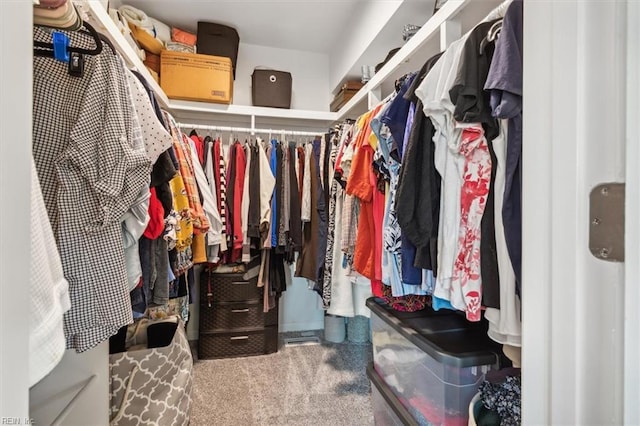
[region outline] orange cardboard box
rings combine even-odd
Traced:
[[[161,87],[169,98],[174,99],[230,104],[233,97],[233,80],[231,59],[222,57],[163,50],[161,54],[161,61],[160,83]]]

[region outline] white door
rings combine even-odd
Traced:
[[[0,62],[0,199],[2,203],[0,210],[0,424],[25,424],[24,420],[28,415],[28,336],[29,276],[30,178],[32,111],[32,2],[0,0],[0,49],[4,57]]]
[[[523,251],[523,424],[538,425],[639,424],[638,364],[640,360],[638,348],[640,324],[637,311],[629,310],[625,322],[625,309],[638,309],[638,278],[640,261],[638,254],[638,199],[640,158],[637,145],[638,113],[638,10],[638,1],[530,1],[525,1],[524,44]],[[635,218],[634,226],[627,226],[627,273],[630,283],[625,287],[625,264],[598,260],[589,252],[589,195],[592,187],[605,182],[625,182],[627,170],[627,224]]]

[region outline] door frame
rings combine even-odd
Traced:
[[[627,33],[627,22],[638,24],[638,6],[633,0],[580,2],[576,1],[527,0],[524,5],[523,242],[523,424],[638,424],[638,358],[639,327],[638,313],[630,309],[638,306],[638,286],[625,286],[625,277],[639,277],[638,226],[627,227],[627,264],[606,262],[593,257],[588,250],[589,213],[589,192],[600,182],[625,182],[625,167],[628,171],[627,217],[638,218],[638,171],[640,164],[637,142],[626,136],[638,134],[638,81],[637,53],[638,45],[637,28]],[[635,68],[627,67],[634,61],[627,59],[634,48]],[[635,117],[629,102],[635,92]]]
[[[0,0],[0,47],[7,58],[0,63],[0,197],[4,204],[0,214],[0,313],[0,416],[3,422],[20,420],[23,424],[28,415],[29,306],[30,224],[30,209],[32,122],[32,23],[33,7],[31,1],[10,1]]]
[[[627,97],[626,170],[626,206],[625,251],[626,255],[625,274],[625,346],[624,414],[624,423],[630,425],[640,425],[640,347],[640,286],[638,282],[640,275],[640,140],[638,136],[640,132],[640,25],[640,2],[628,0],[627,5]]]

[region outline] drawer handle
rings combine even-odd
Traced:
[[[230,311],[233,313],[248,313],[249,311],[249,309],[247,308],[243,309],[234,309]]]
[[[230,340],[248,340],[249,338],[249,336],[233,336],[235,337],[230,337]]]
[[[250,283],[247,281],[232,281],[232,285],[247,285]]]

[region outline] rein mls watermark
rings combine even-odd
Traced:
[[[9,417],[1,417],[0,420],[0,425],[30,425],[35,424],[35,420],[33,418]]]

